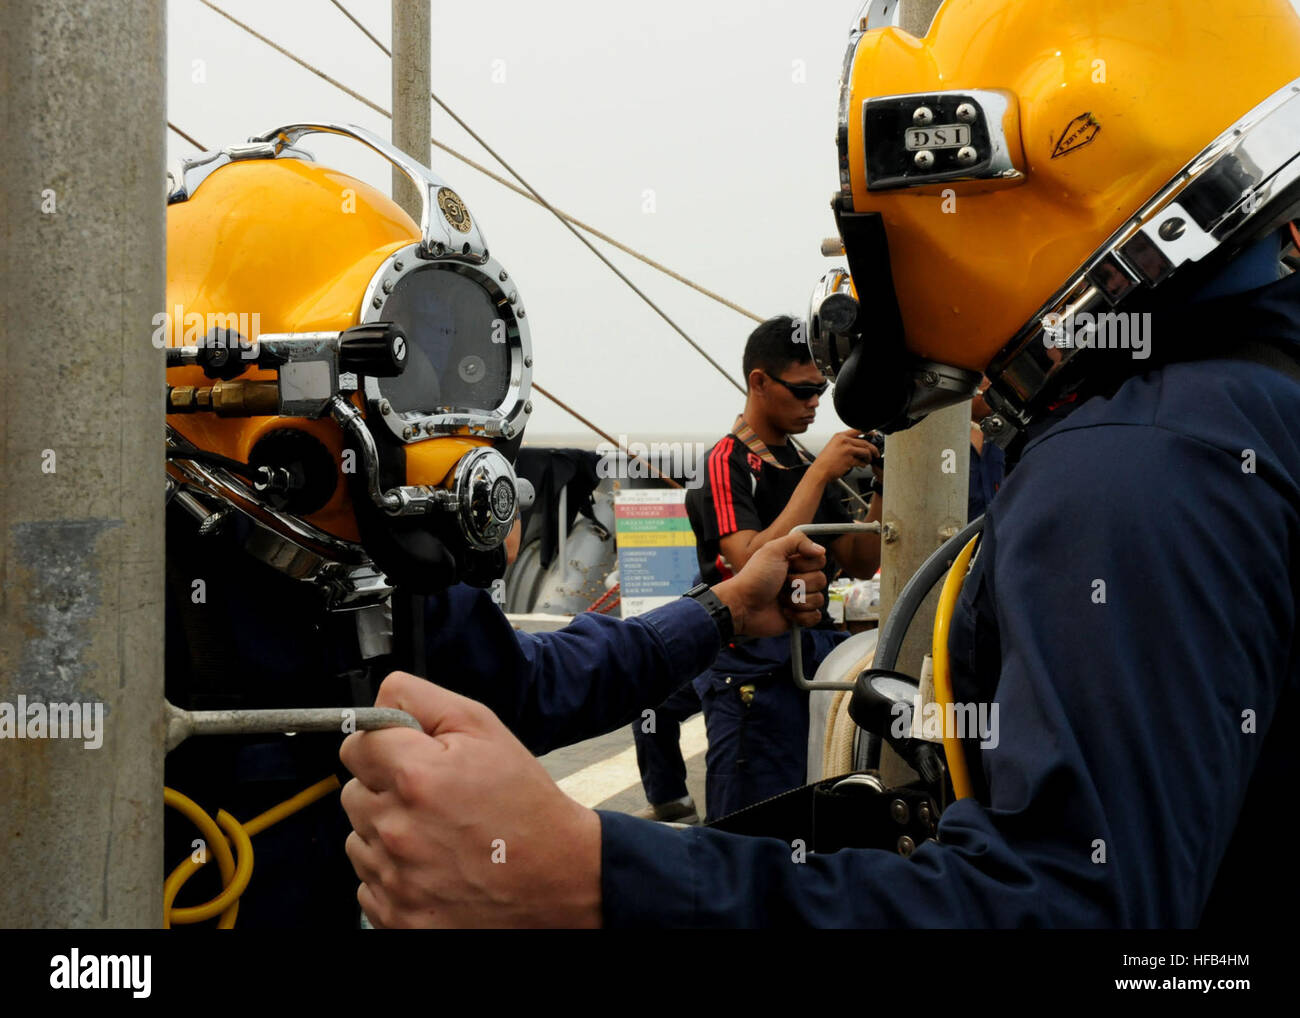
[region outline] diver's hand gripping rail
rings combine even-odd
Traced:
[[[299,708],[248,710],[187,711],[176,707],[164,699],[164,718],[166,730],[165,750],[169,753],[192,735],[217,735],[316,732],[346,733],[375,730],[391,727],[408,727],[422,732],[423,728],[415,718],[406,712],[391,708]]]
[[[892,610],[881,626],[874,659],[875,670],[893,670],[896,664],[903,637],[929,591],[948,570],[966,543],[982,530],[985,518],[982,514],[945,541],[931,554],[907,582],[895,601]],[[855,683],[833,682],[809,682],[803,674],[802,664],[801,628],[794,626],[792,630],[792,668],[796,684],[803,689],[854,689]],[[847,525],[807,525],[794,528],[796,532],[829,533],[873,526],[859,524],[851,527]]]
[[[826,681],[811,681],[804,674],[802,655],[802,627],[792,623],[791,634],[791,658],[792,670],[795,683],[799,688],[807,690],[853,690],[854,682]],[[832,524],[806,524],[794,527],[791,533],[800,533],[813,538],[821,536],[837,536],[853,533],[881,533],[881,524],[877,521],[864,523]]]

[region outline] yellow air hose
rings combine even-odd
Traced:
[[[207,855],[200,863],[191,855],[170,873],[164,884],[164,927],[201,922],[219,915],[218,929],[233,929],[240,897],[248,886],[253,870],[252,837],[341,787],[338,778],[331,775],[242,825],[223,809],[218,812],[216,821],[193,800],[169,788],[164,789],[164,803],[176,809],[197,827],[216,858],[222,876],[223,890],[215,897],[202,905],[190,907],[174,907],[174,901],[182,886],[207,863]],[[222,832],[223,828],[237,851],[237,862]]]
[[[943,741],[946,761],[955,797],[959,799],[971,796],[972,792],[968,768],[961,740],[947,723],[953,698],[948,647],[949,632],[957,601],[979,538],[977,533],[964,547],[956,557],[946,576],[940,595],[934,623],[932,654],[935,697],[943,720]]]

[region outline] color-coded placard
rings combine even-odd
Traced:
[[[619,492],[615,499],[615,519],[622,617],[630,617],[671,601],[689,589],[698,568],[694,537],[685,510],[685,491],[680,489],[640,489]]]

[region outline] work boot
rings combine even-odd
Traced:
[[[632,813],[634,817],[662,822],[694,825],[700,822],[698,811],[690,795],[660,804],[650,804]]]

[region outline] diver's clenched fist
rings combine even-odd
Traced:
[[[342,790],[342,804],[354,828],[345,848],[362,883],[357,898],[372,923],[380,927],[599,927],[601,826],[597,815],[564,795],[540,764],[487,707],[411,675],[395,671],[382,684],[375,705],[405,710],[422,723],[424,734],[405,727],[355,733],[343,742],[339,756],[355,777]]]
[[[789,629],[791,623],[811,627],[820,623],[826,579],[822,569],[826,562],[825,549],[806,536],[795,533],[769,542],[752,555],[737,576],[711,587],[713,591],[731,611],[735,632],[739,635],[761,637],[777,635]]]

